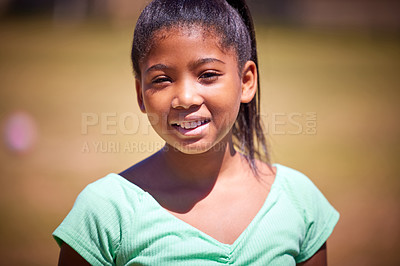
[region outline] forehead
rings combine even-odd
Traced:
[[[169,49],[171,53],[174,50],[178,50],[187,54],[194,54],[204,52],[218,52],[228,56],[237,57],[235,50],[231,47],[225,47],[222,42],[221,36],[216,30],[209,27],[203,27],[200,25],[179,25],[177,26],[165,27],[153,33],[151,40],[148,47],[148,51],[142,61],[142,62],[149,58],[149,56],[153,56],[162,50],[167,54]]]

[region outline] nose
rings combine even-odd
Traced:
[[[174,94],[175,94],[171,104],[172,108],[181,108],[188,109],[193,106],[200,106],[203,102],[203,98],[200,93],[199,88],[196,87],[196,85],[189,81],[183,81],[179,83],[178,83],[174,89]]]

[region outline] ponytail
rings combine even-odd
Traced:
[[[255,161],[256,157],[270,165],[270,160],[263,128],[260,118],[260,80],[255,31],[252,17],[249,9],[245,1],[246,0],[226,0],[228,4],[232,6],[239,13],[249,33],[251,42],[251,60],[256,64],[257,70],[257,83],[258,85],[256,94],[250,103],[242,103],[240,109],[238,117],[233,129],[233,133],[239,143],[242,151],[247,155],[246,157],[253,171],[257,174],[257,167]]]

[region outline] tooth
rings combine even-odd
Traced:
[[[203,123],[201,121],[197,121],[197,126],[199,126]]]
[[[195,122],[191,122],[191,128],[193,128],[197,126],[197,123]]]

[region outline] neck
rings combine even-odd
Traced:
[[[241,155],[234,150],[231,136],[228,141],[222,142],[221,148],[215,149],[211,149],[205,153],[197,154],[185,154],[175,149],[167,144],[160,152],[165,164],[165,167],[171,175],[170,178],[178,184],[189,187],[206,187],[216,183],[219,180],[221,180],[235,172],[234,165],[239,166],[241,159]]]

